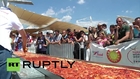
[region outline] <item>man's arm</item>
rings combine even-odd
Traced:
[[[127,26],[125,26],[125,31],[126,29],[125,36],[124,37],[118,40],[117,40],[115,44],[117,45],[117,44],[126,40],[130,37],[130,28]]]
[[[126,40],[130,37],[130,27],[129,26],[125,26],[125,31],[126,29],[125,36],[123,38],[119,39],[116,43],[117,44]]]
[[[119,43],[123,41],[128,40],[128,39],[130,36],[130,27],[129,26],[125,26],[126,32],[124,37],[119,40],[118,39]]]
[[[57,41],[54,42],[54,44],[60,44],[62,36],[63,35],[59,35],[57,38]]]
[[[75,38],[76,42],[81,42],[83,39],[83,37],[80,37],[78,40],[74,35],[74,40]]]
[[[45,39],[49,44],[50,42],[50,40],[49,39],[45,37]]]
[[[10,15],[9,15],[11,23],[14,29],[18,30],[23,40],[23,51],[26,52],[27,52],[26,46],[27,42],[27,36],[25,31],[21,23],[16,15],[16,13],[15,15],[12,11]]]
[[[46,39],[47,43],[46,45],[47,47],[50,43],[50,41],[47,37]]]
[[[119,43],[128,39],[130,34],[129,30],[128,32],[126,32],[125,36],[119,40],[118,39]]]
[[[134,36],[133,37],[134,33],[133,35],[133,29],[131,25],[130,27],[130,32],[129,39],[132,40]]]
[[[66,38],[65,40],[63,36],[62,38],[61,38],[64,43],[66,43]]]
[[[58,41],[53,42],[53,44],[58,44],[62,41],[60,40]]]
[[[89,34],[88,39],[89,42],[92,42],[92,38],[91,34]]]

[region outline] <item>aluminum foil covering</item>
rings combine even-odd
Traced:
[[[32,67],[30,68],[25,66],[25,68],[23,68],[23,61],[20,61],[20,71],[17,72],[17,73],[20,78],[21,79],[45,79],[45,75],[41,73]],[[14,57],[14,56],[13,55],[13,57]]]

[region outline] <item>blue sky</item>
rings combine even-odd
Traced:
[[[110,24],[116,24],[115,22],[117,15],[128,16],[134,18],[140,16],[140,0],[30,0],[35,4],[33,5],[29,5],[15,4],[20,7],[31,11],[36,13],[44,15],[49,16],[60,19],[61,21],[65,21],[68,22],[82,26],[87,27],[91,25],[96,26],[99,22],[104,23],[106,23],[108,26],[108,28]],[[90,17],[91,16],[93,21],[91,24]]]

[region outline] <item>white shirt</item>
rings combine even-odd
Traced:
[[[55,38],[54,41],[57,42],[55,41],[60,41],[62,37],[62,35],[60,33],[59,35],[54,37]]]
[[[86,35],[84,35],[84,38],[80,45],[80,48],[84,48],[84,42],[88,40],[88,36]]]
[[[9,37],[10,33],[13,28],[16,30],[20,30],[24,28],[23,27],[18,18],[14,13],[9,10],[5,8],[2,8],[1,6],[0,11],[0,45],[9,50],[11,50],[11,45],[10,44]]]
[[[82,41],[85,41],[83,42],[88,41],[88,36],[86,35],[84,35],[85,40]]]

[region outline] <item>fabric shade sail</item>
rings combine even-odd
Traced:
[[[87,29],[84,28],[77,25],[72,24],[70,23],[57,21],[57,22],[54,23],[47,27],[42,28],[41,30],[54,30],[52,31],[57,30],[59,30],[61,33],[63,30],[67,30],[68,28],[72,30],[73,32],[74,29],[78,30],[82,30],[86,32],[87,32]]]
[[[55,18],[53,18],[46,16],[34,13],[35,12],[31,12],[24,9],[18,7],[10,4],[9,7],[18,17],[20,19],[25,21],[27,21],[22,24],[33,24],[39,27],[41,27],[41,26],[49,24],[51,21],[55,20]],[[27,22],[29,23],[26,23]]]
[[[88,31],[84,28],[80,26],[66,22],[59,21],[57,18],[54,18],[47,16],[42,15],[32,12],[26,10],[18,7],[11,4],[9,4],[9,8],[11,8],[11,9],[18,17],[22,23],[23,24],[25,24],[31,26],[36,26],[40,28],[38,29],[32,29],[30,30],[26,29],[27,31],[32,33],[41,30],[39,31],[50,30],[58,30],[60,31],[65,30],[69,28],[73,31],[74,29],[78,30],[82,30],[86,32]]]

